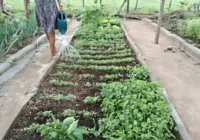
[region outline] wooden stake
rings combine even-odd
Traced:
[[[135,10],[137,10],[138,5],[138,1],[140,0],[136,0]]]
[[[169,10],[171,8],[172,4],[172,0],[170,0],[169,6]]]
[[[83,0],[83,7],[85,7],[85,0]]]
[[[160,29],[162,24],[163,14],[164,8],[165,0],[160,0],[160,11],[158,19],[157,28],[156,34],[155,37],[155,42],[157,45],[159,40],[160,34]]]
[[[118,15],[119,15],[123,7],[127,0],[124,0],[124,1],[121,6],[117,14]]]
[[[130,0],[127,0],[127,13],[129,13],[130,4]]]

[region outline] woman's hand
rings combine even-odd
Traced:
[[[28,20],[30,18],[28,10],[25,10],[25,15]]]

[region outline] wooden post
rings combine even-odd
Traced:
[[[83,0],[83,7],[85,7],[85,0]]]
[[[130,4],[130,0],[127,0],[127,13],[129,13]]]
[[[124,0],[124,1],[121,6],[117,14],[118,15],[119,15],[123,7],[127,0]]]
[[[138,6],[138,1],[140,0],[136,0],[135,9],[136,11]]]
[[[164,8],[165,0],[160,0],[160,10],[158,19],[157,28],[157,29],[155,37],[155,43],[158,44],[160,35],[160,29],[162,24],[163,14]]]
[[[172,4],[172,0],[170,0],[169,6],[169,10],[171,8]]]

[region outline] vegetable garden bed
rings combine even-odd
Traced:
[[[175,139],[171,133],[174,126],[172,118],[170,114],[170,110],[164,100],[163,94],[159,89],[159,85],[149,82],[149,72],[143,67],[136,66],[137,62],[135,55],[127,44],[117,19],[107,18],[98,23],[84,23],[77,31],[73,43],[79,52],[81,57],[79,59],[76,54],[71,53],[68,60],[59,61],[41,84],[38,92],[23,109],[10,130],[5,139],[8,140],[36,140],[43,139],[42,136],[47,140],[60,140],[64,139],[71,140],[81,140],[84,133],[84,140],[100,140],[105,139],[112,140],[131,140],[136,139],[141,140],[157,139],[170,140]],[[78,127],[76,119],[78,121]]]

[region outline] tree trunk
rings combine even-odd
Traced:
[[[158,44],[160,35],[160,29],[162,24],[163,14],[164,8],[165,0],[160,0],[160,11],[157,25],[157,29],[155,39],[155,43]]]
[[[117,14],[118,15],[119,15],[123,7],[127,0],[124,0],[124,1],[119,10]]]
[[[169,7],[170,10],[172,5],[172,0],[170,0]]]
[[[83,0],[83,7],[85,7],[85,0]]]
[[[130,5],[130,0],[127,0],[127,13],[129,13]]]
[[[140,0],[136,0],[135,10],[137,10],[138,6],[138,1]]]

